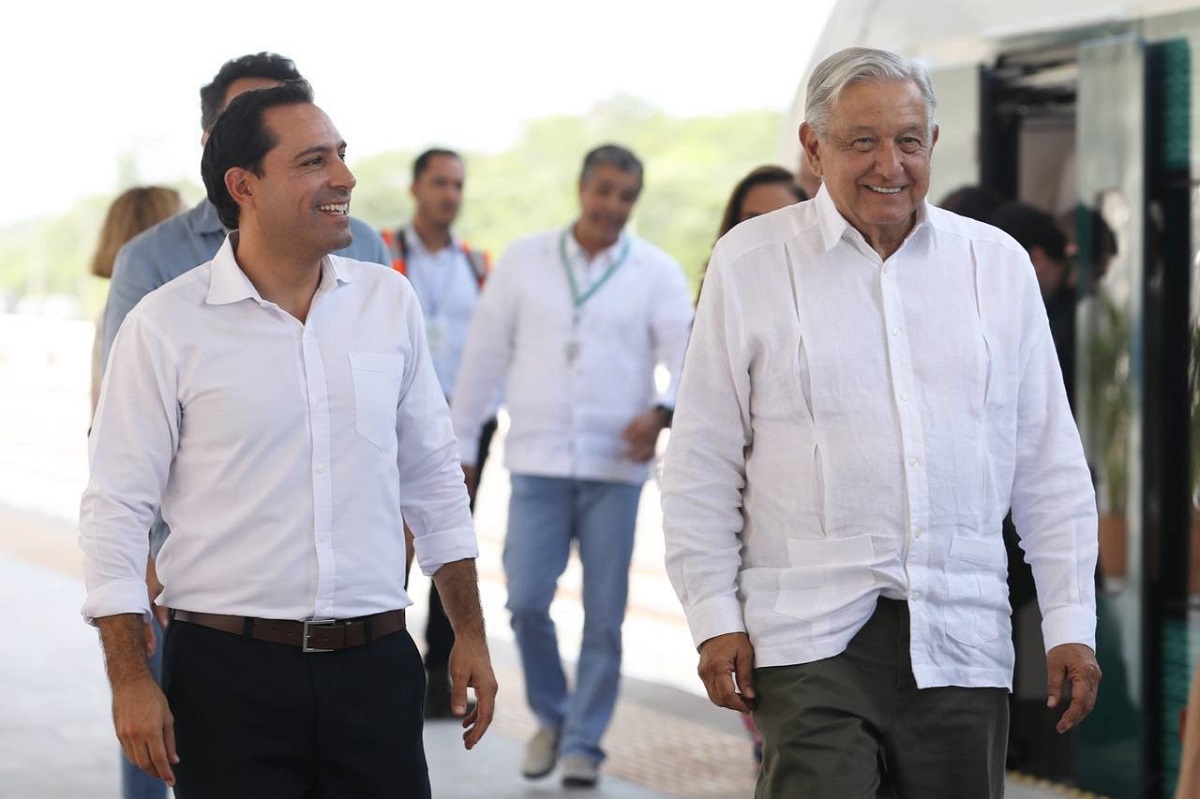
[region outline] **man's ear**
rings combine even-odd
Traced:
[[[224,178],[226,189],[234,201],[241,207],[245,207],[253,202],[256,176],[247,169],[240,167],[232,167],[226,171]]]
[[[819,139],[816,132],[809,123],[803,122],[799,129],[799,137],[803,153],[813,174],[819,177],[824,177],[820,160]]]

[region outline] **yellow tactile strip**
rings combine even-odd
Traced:
[[[1069,797],[1069,799],[1112,799],[1105,794],[1101,794],[1063,785],[1038,777],[1015,771],[1010,771],[1005,774],[1009,783],[1034,788],[1056,796]]]

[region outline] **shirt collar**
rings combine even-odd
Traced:
[[[207,304],[214,305],[232,304],[247,299],[263,302],[262,297],[244,272],[237,263],[234,253],[238,234],[236,230],[229,233],[212,261],[209,291],[206,298]],[[327,255],[321,260],[321,278],[318,288],[319,293],[331,286],[351,282],[352,278],[344,267],[337,259]]]
[[[601,251],[592,260],[573,234],[574,226],[573,224],[567,228],[566,243],[566,250],[569,260],[574,263],[579,262],[587,264],[594,260],[605,259],[610,263],[616,259],[618,254],[628,241],[628,233],[623,229],[620,234],[618,240],[611,246]]]
[[[432,257],[437,254],[430,251],[425,245],[423,241],[410,224],[403,227],[402,235],[405,235],[406,247],[409,252],[415,252],[419,255]],[[461,242],[452,230],[450,236],[450,243],[446,246],[456,252],[463,249]],[[447,248],[445,247],[437,251],[440,253]]]
[[[823,247],[826,252],[831,251],[844,237],[871,250],[864,236],[846,220],[836,207],[824,184],[822,184],[814,199],[818,213],[819,226],[821,231]],[[929,223],[927,205],[924,201],[917,206],[915,213],[915,224],[905,239],[905,243]]]

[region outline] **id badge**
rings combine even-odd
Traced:
[[[446,328],[444,320],[440,318],[427,318],[426,323],[426,331],[427,339],[432,359],[436,360],[444,356],[446,352],[447,342]]]

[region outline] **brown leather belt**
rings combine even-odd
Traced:
[[[279,620],[173,610],[172,619],[258,640],[300,647],[305,652],[327,652],[361,646],[406,628],[404,610],[391,610],[369,616],[343,620],[314,619],[305,621]]]

